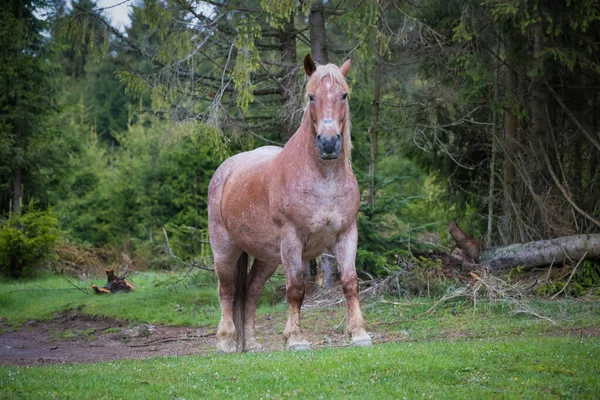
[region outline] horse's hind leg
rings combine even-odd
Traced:
[[[237,248],[233,248],[226,252],[214,254],[215,269],[218,279],[218,290],[221,309],[221,319],[218,326],[217,333],[217,337],[218,341],[216,351],[224,353],[237,352],[236,329],[233,320],[233,306],[236,289],[235,282],[237,274],[237,261],[243,251]]]
[[[245,351],[262,351],[262,346],[256,341],[255,332],[255,327],[256,305],[264,289],[266,283],[276,270],[279,264],[268,264],[256,259],[253,264],[248,279],[248,285],[246,297],[244,330],[245,332]]]

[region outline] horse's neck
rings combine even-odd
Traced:
[[[342,151],[337,159],[333,160],[322,160],[319,155],[316,143],[316,135],[312,130],[312,126],[309,116],[305,115],[300,127],[285,146],[282,152],[282,161],[288,164],[292,163],[296,169],[306,171],[303,167],[309,165],[314,168],[309,168],[324,177],[331,178],[341,175],[347,172],[346,167],[347,160],[345,155]]]

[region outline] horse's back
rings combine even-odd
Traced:
[[[269,161],[283,149],[277,146],[264,146],[251,151],[239,153],[229,158],[222,163],[215,172],[211,181],[211,186],[222,186],[226,181],[229,178],[237,173],[241,172],[254,170],[261,167],[261,164],[265,164]]]
[[[265,164],[281,151],[281,148],[276,146],[264,146],[248,152],[239,153],[227,159],[218,167],[210,181],[209,197],[216,195],[215,191],[222,189],[226,182],[236,175],[244,172],[248,172],[260,168],[261,164]]]

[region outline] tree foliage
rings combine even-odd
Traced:
[[[143,120],[116,136],[120,146],[116,149],[111,149],[97,141],[90,142],[85,149],[85,156],[81,158],[78,170],[61,190],[69,196],[58,203],[57,210],[63,217],[63,225],[79,240],[96,244],[108,244],[119,247],[132,241],[136,244],[151,242],[157,237],[162,240],[161,229],[168,224],[191,226],[201,229],[206,229],[206,201],[209,180],[217,164],[211,153],[212,149],[204,143],[199,134],[188,136],[174,143],[164,143],[166,123],[153,118],[149,120]]]
[[[599,157],[598,138],[589,132],[597,130],[597,121],[592,112],[597,106],[593,88],[598,80],[598,1],[574,2],[451,2],[427,1],[419,16],[446,38],[443,47],[430,49],[425,55],[419,72],[424,84],[411,95],[427,99],[415,115],[417,128],[407,134],[405,154],[431,174],[447,189],[447,201],[462,207],[473,206],[480,213],[479,230],[482,234],[491,225],[490,237],[494,243],[507,243],[597,231],[600,226],[598,222],[597,181],[600,172],[593,160]],[[484,210],[489,206],[493,212],[487,215]]]
[[[23,191],[31,194],[30,198],[43,196],[45,180],[43,169],[60,169],[60,163],[52,156],[48,157],[48,150],[52,154],[58,131],[52,126],[55,108],[54,95],[55,91],[54,68],[51,58],[52,46],[42,35],[48,24],[34,14],[34,10],[46,7],[50,8],[52,4],[43,0],[17,1],[3,0],[0,11],[0,121],[0,209],[5,210],[10,209],[19,215],[23,202]]]
[[[464,228],[494,245],[599,231],[600,221],[600,146],[598,110],[600,6],[597,1],[440,1],[367,0],[355,3],[332,1],[144,0],[131,5],[131,26],[118,30],[93,0],[77,0],[69,7],[39,1],[7,2],[2,9],[0,76],[0,210],[7,216],[17,203],[34,199],[44,208],[51,203],[62,226],[73,240],[108,246],[150,257],[165,251],[166,238],[172,237],[170,250],[192,255],[200,251],[184,236],[204,237],[207,185],[214,169],[225,156],[266,144],[284,144],[298,126],[304,105],[301,60],[311,49],[337,64],[352,57],[350,109],[352,113],[353,165],[363,194],[359,226],[359,267],[373,275],[398,267],[400,257],[438,245],[449,218],[459,219]],[[54,19],[39,19],[33,11],[45,8],[56,15]]]

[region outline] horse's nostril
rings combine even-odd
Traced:
[[[316,138],[318,139],[316,140],[321,140],[321,136],[319,133]]]

